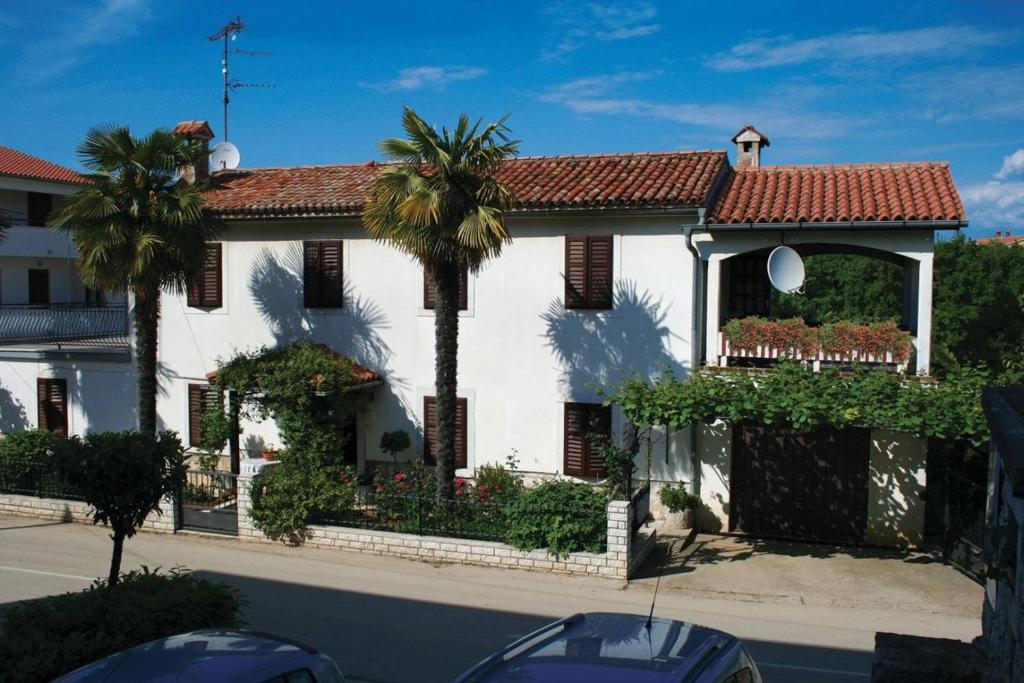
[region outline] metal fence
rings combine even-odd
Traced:
[[[632,533],[636,533],[645,522],[650,514],[651,485],[647,482],[631,496],[630,503],[632,510]]]
[[[509,535],[509,526],[514,518],[532,517],[537,525],[557,525],[562,520],[578,520],[584,516],[593,516],[594,525],[606,525],[606,510],[562,509],[532,507],[518,501],[503,504],[485,503],[470,499],[439,500],[429,496],[381,494],[370,491],[358,491],[351,502],[342,509],[316,514],[309,522],[316,524],[370,529],[422,535],[506,542]]]
[[[188,470],[178,497],[181,527],[232,534],[237,534],[238,526],[237,495],[237,474],[224,471],[200,470]]]
[[[0,343],[21,343],[70,342],[108,340],[125,343],[128,335],[128,319],[126,303],[116,302],[98,306],[82,304],[14,305],[7,304],[0,306]]]
[[[70,500],[83,500],[83,496],[66,480],[59,467],[55,463],[11,458],[0,459],[0,493],[16,494],[47,498]]]

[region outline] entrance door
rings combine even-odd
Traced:
[[[733,431],[730,495],[730,530],[754,535],[843,542],[862,542],[866,528],[870,453],[870,432],[866,429],[837,430],[825,427],[809,433],[779,427],[754,424],[736,424]]]

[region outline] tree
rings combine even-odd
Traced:
[[[160,512],[160,502],[166,496],[176,492],[185,477],[186,466],[182,445],[175,433],[167,431],[156,434],[127,431],[88,434],[82,441],[75,437],[62,444],[61,463],[68,481],[92,508],[93,524],[110,525],[113,550],[108,581],[110,587],[117,584],[125,538],[132,537],[151,512]]]
[[[494,177],[503,162],[517,153],[519,142],[508,138],[507,116],[481,129],[482,119],[472,125],[464,114],[453,131],[443,128],[440,133],[423,121],[411,108],[404,108],[403,125],[407,138],[384,139],[379,147],[386,158],[398,163],[384,167],[375,180],[362,218],[368,235],[412,255],[433,276],[435,289],[435,376],[437,409],[436,442],[432,446],[437,458],[438,496],[443,499],[454,496],[454,455],[456,416],[459,281],[462,268],[475,273],[487,259],[499,256],[502,246],[512,240],[504,224],[504,215],[514,202],[513,191]]]
[[[92,127],[77,150],[84,164],[91,172],[84,176],[89,184],[68,199],[51,224],[70,234],[79,252],[77,261],[84,283],[91,288],[130,293],[134,300],[133,317],[137,354],[138,416],[140,432],[154,433],[156,429],[157,360],[157,336],[160,314],[160,291],[182,294],[199,270],[205,255],[205,243],[218,235],[220,224],[205,207],[205,194],[213,185],[208,181],[193,181],[181,170],[205,163],[206,147],[161,128],[139,139],[123,126]]]

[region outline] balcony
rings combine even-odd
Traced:
[[[122,301],[103,305],[71,304],[25,305],[0,305],[0,345],[47,344],[59,347],[71,346],[127,347],[129,330],[127,307]]]
[[[860,325],[844,322],[831,323],[817,327],[807,325],[800,319],[775,321],[757,317],[730,320],[718,333],[718,366],[728,366],[730,362],[763,365],[789,359],[810,363],[814,370],[820,370],[822,366],[844,367],[856,364],[867,365],[904,373],[910,368],[915,342],[910,332],[901,329],[893,322]]]

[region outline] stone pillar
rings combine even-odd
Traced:
[[[628,572],[631,550],[631,539],[632,509],[628,501],[620,500],[613,500],[608,503],[607,510],[607,544],[608,576],[620,579],[624,581],[628,580]]]
[[[720,319],[721,307],[720,301],[722,286],[721,280],[722,266],[722,259],[717,255],[713,255],[708,262],[706,289],[706,323],[705,356],[704,363],[710,366],[715,366],[719,365],[720,346],[718,337],[721,325]],[[694,343],[698,343],[695,339]]]
[[[167,495],[161,501],[160,506],[160,513],[153,512],[148,515],[142,526],[142,529],[162,533],[174,533],[178,528],[178,515],[179,507],[175,495]]]
[[[244,471],[239,474],[237,481],[237,496],[238,538],[250,538],[261,534],[253,525],[250,517],[251,497],[251,489],[259,475],[249,471]]]
[[[916,300],[917,304],[916,343],[917,358],[916,373],[924,375],[930,374],[931,335],[932,317],[933,279],[933,255],[929,253],[921,256],[918,266]]]

